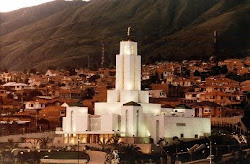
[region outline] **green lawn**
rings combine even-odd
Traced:
[[[58,151],[60,152],[41,152],[41,157],[48,156],[49,156],[49,159],[78,159],[78,152],[62,152]],[[87,157],[85,153],[81,152],[79,152],[79,158],[82,159],[86,159]]]

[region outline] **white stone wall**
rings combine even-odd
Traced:
[[[134,90],[133,91],[131,90],[122,90],[121,93],[121,97],[120,99],[122,103],[126,103],[131,101],[138,102],[139,98],[139,94],[138,91]]]
[[[195,109],[194,108],[192,109],[183,109],[185,108],[181,109],[175,109],[177,108],[173,109],[173,113],[177,116],[184,117],[194,117],[195,115]]]
[[[123,89],[123,84],[124,74],[123,75],[124,68],[123,70],[124,66],[124,56],[120,55],[116,55],[116,90],[120,90]]]
[[[150,113],[155,115],[159,115],[161,111],[161,104],[157,104],[145,103],[146,104],[142,103],[141,104],[141,105],[143,109],[143,113],[148,114]]]
[[[135,60],[134,62],[135,57],[130,55],[126,55],[125,57],[124,55],[124,72],[123,70],[124,75],[124,79],[123,84],[124,82],[123,86],[124,84],[124,90],[134,90],[135,86],[134,87],[135,75]]]
[[[114,131],[112,130],[117,131],[121,129],[118,126],[118,115],[114,114],[103,114],[105,115],[101,115],[101,131]]]
[[[74,128],[76,129],[72,129],[77,132],[82,132],[88,130],[90,130],[89,119],[89,115],[87,114],[82,114],[76,113],[74,118],[73,123],[75,123]]]
[[[121,41],[120,44],[120,54],[125,55],[137,55],[137,42],[127,41]]]
[[[134,82],[135,88],[133,89],[137,90],[141,90],[141,56],[135,56],[135,61],[134,65],[135,69],[134,67],[135,70],[134,72],[135,74],[135,80]]]
[[[70,107],[66,104],[62,105],[65,107],[66,107],[66,117],[63,118],[63,131],[71,133],[71,132],[84,131],[89,130],[89,121],[88,108],[86,107]]]
[[[144,124],[142,107],[140,106],[122,106],[121,123],[121,131],[123,136],[130,137],[134,137],[132,136],[139,137],[144,137],[145,131],[143,124]]]
[[[139,102],[142,103],[149,103],[149,91],[139,91]]]
[[[95,105],[95,115],[110,114],[119,114],[120,116],[121,112],[121,107],[123,104],[119,102],[115,103],[116,102],[112,103],[100,102],[96,102]]]
[[[120,100],[120,91],[118,90],[108,90],[107,93],[107,103],[119,102]]]
[[[211,122],[210,118],[206,118],[188,117],[190,118],[182,117],[171,117],[160,115],[162,116],[159,116],[151,117],[149,121],[151,120],[150,133],[155,142],[157,142],[156,139],[156,132],[157,134],[156,127],[156,121],[159,120],[160,125],[159,134],[159,138],[163,137],[171,139],[175,136],[179,137],[181,140],[181,134],[183,134],[183,138],[189,139],[194,138],[197,133],[198,137],[204,136],[205,133],[210,135],[211,131]]]

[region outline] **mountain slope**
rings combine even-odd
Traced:
[[[45,4],[36,7],[37,15],[33,15],[30,19],[29,14],[19,18],[14,17],[21,11],[16,11],[5,14],[0,14],[0,18],[4,20],[0,25],[0,56],[2,60],[0,68],[6,68],[15,70],[22,69],[27,69],[32,67],[45,69],[49,66],[64,67],[68,65],[81,67],[87,65],[87,60],[89,55],[91,66],[99,65],[101,52],[101,44],[104,40],[105,46],[106,64],[110,65],[114,64],[115,56],[119,49],[119,41],[123,39],[127,39],[126,30],[127,26],[132,26],[131,39],[138,41],[140,54],[142,54],[144,62],[150,62],[162,59],[165,60],[180,60],[190,58],[206,58],[212,55],[214,51],[213,38],[213,30],[219,31],[218,46],[218,51],[217,55],[222,58],[235,56],[240,53],[246,54],[249,47],[249,18],[248,20],[250,6],[249,0],[157,0],[93,0],[87,3],[75,2],[71,3],[60,1]],[[18,27],[12,26],[16,19],[21,22]],[[34,8],[20,9],[25,12]]]

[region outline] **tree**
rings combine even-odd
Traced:
[[[96,80],[100,78],[100,75],[98,74],[96,75],[91,76],[88,80],[90,81],[88,82],[96,82]]]
[[[39,139],[41,148],[47,149],[48,145],[48,142],[49,144],[52,140],[52,139],[48,137],[44,137]]]
[[[129,145],[123,146],[123,151],[126,155],[128,158],[130,162],[128,163],[133,163],[134,160],[138,158],[141,153],[142,153],[140,148],[135,145],[131,144],[127,144]]]
[[[212,75],[220,75],[221,71],[221,67],[219,65],[218,67],[218,63],[217,65],[212,67],[212,69],[210,73]]]
[[[104,140],[105,141],[99,141],[98,144],[99,145],[101,146],[101,150],[104,151],[105,151],[107,147],[109,144],[109,142]]]
[[[158,143],[161,149],[161,155],[163,151],[166,155],[167,154],[165,150],[167,148],[168,144],[168,143],[165,137],[162,138],[161,137],[157,143],[157,145]]]
[[[176,159],[178,162],[178,153],[177,155],[178,151],[178,146],[180,143],[181,142],[177,136],[175,136],[171,139],[173,139],[173,143],[175,146],[176,151],[175,152]]]
[[[111,138],[110,138],[108,142],[112,147],[113,145],[114,149],[119,149],[119,145],[120,146],[124,143],[120,142],[120,135],[117,134],[115,135]]]
[[[195,76],[200,76],[202,74],[197,70],[195,70],[194,75]]]
[[[221,68],[221,74],[225,74],[223,75],[227,74],[228,70],[227,66],[226,65],[222,65]]]
[[[241,119],[241,120],[247,128],[249,131],[250,129],[250,108],[249,108],[245,110],[244,115]]]
[[[15,147],[16,149],[18,145],[15,143],[14,144],[14,139],[10,138],[8,140],[8,148],[11,150],[15,149]]]

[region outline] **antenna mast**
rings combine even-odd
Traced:
[[[102,43],[102,56],[101,61],[102,59],[101,64],[102,68],[104,68],[105,58],[105,54],[104,41]]]

